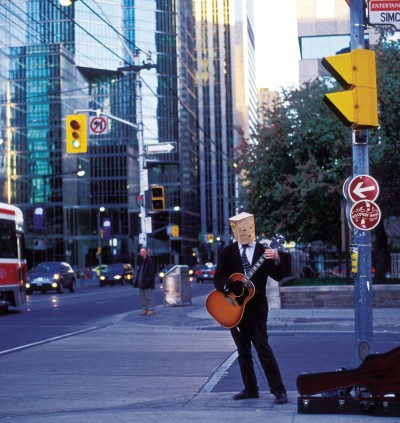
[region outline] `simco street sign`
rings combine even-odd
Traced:
[[[371,230],[375,228],[378,224],[381,218],[381,212],[377,204],[372,201],[361,200],[355,203],[352,207],[350,211],[350,220],[353,226],[361,230]]]
[[[378,196],[379,192],[379,186],[376,180],[372,177],[368,175],[357,175],[347,182],[347,187],[348,195],[353,202],[357,202],[361,200],[375,201]]]
[[[368,20],[370,25],[389,25],[394,26],[396,30],[400,30],[400,0],[369,0],[368,5],[369,16]]]

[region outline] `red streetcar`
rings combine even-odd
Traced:
[[[25,254],[25,247],[23,225],[23,215],[21,210],[17,207],[0,202],[0,308],[8,308],[8,306],[18,307],[26,302],[26,290],[25,285],[27,281],[27,270]]]

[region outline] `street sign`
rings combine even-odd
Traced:
[[[139,244],[144,245],[146,244],[146,239],[147,237],[145,233],[140,233],[139,236]]]
[[[379,192],[379,186],[376,180],[372,177],[368,175],[356,175],[348,184],[348,194],[351,200],[355,202],[362,200],[375,201],[378,196]]]
[[[148,234],[152,233],[152,218],[150,217],[145,217],[145,233]]]
[[[393,26],[396,30],[400,30],[400,0],[370,0],[368,8],[369,12],[369,21],[370,25],[389,25]]]
[[[160,143],[148,144],[146,146],[146,153],[149,154],[158,154],[169,153],[173,151],[176,147],[176,142],[162,142],[164,143]]]
[[[355,203],[352,207],[350,211],[350,220],[354,227],[363,230],[371,230],[375,228],[378,224],[380,220],[381,216],[381,212],[377,204],[372,201],[361,200]]]
[[[93,116],[95,117],[90,117],[90,122],[89,126],[90,130],[90,134],[98,135],[103,134],[107,134],[108,132],[108,121],[107,117],[101,116]]]

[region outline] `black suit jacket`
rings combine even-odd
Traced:
[[[251,280],[255,287],[255,295],[246,305],[243,319],[250,317],[257,317],[262,318],[266,317],[268,309],[268,304],[266,296],[266,287],[268,276],[280,282],[281,278],[281,266],[274,261],[270,260],[265,260],[264,262],[251,278]],[[230,276],[234,273],[239,273],[244,274],[244,271],[239,249],[238,243],[236,242],[227,246],[221,251],[214,278],[214,285],[217,290],[224,291]],[[257,241],[255,248],[253,258],[251,265],[253,266],[265,251],[265,246]]]

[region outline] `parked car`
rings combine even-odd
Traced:
[[[133,269],[131,265],[122,263],[118,263],[114,264],[109,264],[106,269],[107,270],[102,271],[100,278],[100,286],[102,287],[108,284],[112,286],[118,284],[125,285],[125,283],[133,283],[134,275]]]
[[[210,266],[206,266],[206,268],[201,270],[201,272],[197,277],[197,283],[202,283],[206,280],[212,281],[214,278],[215,273],[217,265],[212,265]]]
[[[35,267],[28,275],[28,281],[26,284],[26,291],[29,296],[35,291],[39,291],[43,294],[49,291],[55,290],[57,293],[61,293],[63,289],[67,289],[71,292],[75,292],[75,286],[77,277],[76,272],[72,269],[71,265],[65,262],[42,262]]]

